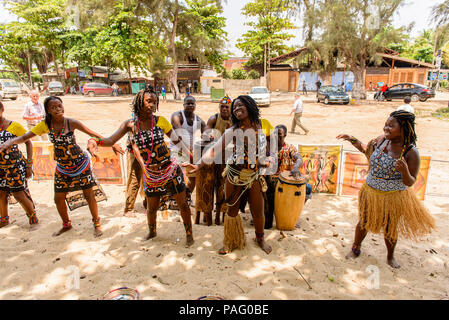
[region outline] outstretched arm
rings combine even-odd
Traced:
[[[8,149],[12,147],[13,145],[18,144],[24,143],[26,142],[35,136],[37,135],[30,131],[21,136],[11,139],[0,145],[0,152],[3,152]]]
[[[94,155],[93,151],[96,150],[97,146],[100,145],[106,147],[112,147],[115,153],[125,154],[120,146],[116,144],[125,134],[131,130],[132,122],[131,119],[123,122],[120,126],[117,131],[113,133],[110,137],[104,138],[100,136],[94,136],[102,140],[97,141],[93,139],[89,139],[88,144],[88,148],[90,152]],[[94,134],[95,132],[90,131]]]

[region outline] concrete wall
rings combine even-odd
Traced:
[[[201,92],[204,94],[209,94],[211,87],[217,88],[224,89],[226,94],[233,96],[249,93],[250,89],[255,86],[261,86],[263,82],[262,79],[252,79],[238,80],[217,78],[205,77],[201,77]]]
[[[270,90],[272,91],[291,92],[295,92],[298,86],[299,74],[298,72],[287,70],[281,70],[277,71],[270,71]]]

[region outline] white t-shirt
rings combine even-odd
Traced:
[[[409,113],[414,113],[414,108],[409,104],[404,104],[400,106],[397,109],[397,111],[403,110],[404,111],[411,112]]]
[[[301,99],[299,98],[294,102],[292,110],[296,111],[294,112],[297,113],[302,113],[303,111],[303,103]]]

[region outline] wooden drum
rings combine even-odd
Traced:
[[[274,202],[275,208],[274,212],[275,216],[277,229],[289,231],[294,230],[297,221],[302,211],[305,202],[306,190],[306,182],[308,181],[308,177],[301,176],[295,179],[288,170],[279,174],[279,179],[276,185]]]

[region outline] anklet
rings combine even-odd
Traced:
[[[264,233],[259,233],[261,234],[255,233],[256,235],[256,239],[259,244],[261,242],[264,241]]]
[[[361,254],[361,250],[356,248],[358,247],[355,245],[353,245],[352,248],[352,252],[357,256],[359,256]]]
[[[187,236],[191,236],[193,232],[192,231],[192,224],[188,224],[184,223],[185,231],[186,229],[186,234]]]
[[[9,216],[4,216],[6,217],[0,217],[0,223],[7,222],[9,221]]]
[[[99,216],[97,219],[97,220],[92,219],[94,228],[98,228],[101,227],[100,218]]]
[[[71,227],[72,225],[71,224],[71,220],[68,220],[68,222],[63,222],[62,225],[63,223],[63,228],[65,228],[66,229]]]
[[[33,213],[29,215],[27,213],[27,215],[29,219],[30,224],[37,224],[39,221],[36,215],[36,211],[33,211]]]

